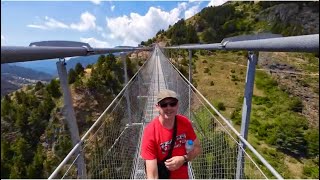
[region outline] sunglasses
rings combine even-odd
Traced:
[[[168,105],[172,107],[175,107],[177,105],[178,101],[173,101],[175,102],[160,103],[159,104],[161,108],[164,108],[168,106]]]

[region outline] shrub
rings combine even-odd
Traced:
[[[232,119],[232,120],[236,125],[240,125],[241,123],[241,107],[237,107],[232,113],[230,119]]]
[[[301,100],[297,98],[294,98],[293,100],[289,102],[289,110],[296,112],[300,112],[301,114],[303,107],[303,105]]]
[[[305,137],[305,138],[307,142],[307,154],[309,157],[313,157],[319,155],[319,131],[316,129],[310,129],[306,132]]]
[[[292,113],[287,112],[280,114],[276,119],[277,123],[277,130],[275,131],[276,141],[276,146],[285,153],[290,154],[294,156],[301,156],[299,157],[306,155],[307,147],[307,143],[304,136],[304,130],[307,129],[307,121],[301,117],[297,117],[297,116],[292,114]]]
[[[240,80],[236,77],[238,76],[233,75],[231,75],[231,81],[238,81]]]
[[[77,74],[76,71],[71,68],[69,71],[68,76],[68,83],[71,84],[75,82],[77,78]]]
[[[303,167],[303,174],[309,178],[315,179],[319,179],[319,168],[320,167],[316,166],[307,165]]]
[[[38,81],[35,86],[35,90],[37,91],[43,88],[44,86],[42,82],[40,81]]]
[[[214,86],[214,82],[212,80],[210,83],[210,86]]]
[[[81,63],[77,63],[75,67],[75,71],[77,75],[83,75],[84,73],[84,69]]]
[[[205,60],[203,60],[202,63],[207,63],[207,61]]]
[[[220,102],[218,102],[217,105],[218,110],[224,111],[226,109],[224,103]]]
[[[88,68],[92,68],[94,66],[91,64],[89,64],[85,67]]]
[[[208,68],[204,68],[204,73],[208,73],[210,70]]]
[[[231,73],[235,73],[235,70],[233,69],[231,69]]]

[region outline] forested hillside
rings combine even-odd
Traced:
[[[172,26],[169,26],[168,31],[159,30],[155,37],[140,43],[143,45],[148,45],[155,42],[167,41],[167,45],[174,45],[200,42],[201,43],[217,43],[221,42],[223,38],[246,34],[263,33],[267,32],[269,33],[280,34],[284,36],[288,36],[319,33],[319,1],[295,2],[268,1],[248,2],[231,1],[217,7],[209,7],[205,8],[197,14],[186,20],[182,19]]]
[[[299,53],[259,52],[259,59],[256,73],[248,140],[284,178],[319,178],[319,53]],[[247,35],[261,33],[271,33],[286,36],[313,34],[319,34],[319,2],[272,2],[268,1],[252,2],[239,2],[233,1],[217,7],[207,7],[194,16],[186,20],[182,19],[165,31],[160,29],[155,37],[140,43],[146,45],[157,42],[167,46],[194,43],[219,43],[225,38],[241,35]],[[204,96],[226,117],[232,120],[234,126],[240,131],[243,95],[246,72],[247,52],[243,51],[202,51],[193,51],[193,83]],[[188,52],[181,50],[171,50],[166,54],[170,55],[170,59],[183,74],[188,78]]]
[[[63,104],[62,93],[58,79],[53,79],[50,83],[46,85],[40,82],[33,86],[16,91],[3,97],[1,101],[1,178],[29,178],[36,179],[49,177],[54,170],[72,148],[69,132],[63,116]],[[122,61],[111,54],[106,56],[101,55],[96,63],[85,68],[79,63],[68,72],[68,79],[71,89],[80,136],[86,131],[120,91],[124,82]],[[127,57],[127,71],[129,78],[132,77],[144,60],[140,59],[131,60]]]

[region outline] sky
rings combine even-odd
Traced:
[[[161,29],[167,30],[169,25],[172,25],[182,18],[187,19],[200,11],[207,6],[219,6],[228,0],[214,0],[198,1],[200,0],[176,1],[165,0],[159,1],[143,0],[131,1],[105,1],[97,0],[65,1],[59,0],[43,1],[39,0],[29,1],[15,0],[17,1],[1,0],[1,46],[28,46],[32,42],[54,40],[58,40],[75,41],[88,43],[93,47],[106,48],[118,46],[135,46],[153,37]]]

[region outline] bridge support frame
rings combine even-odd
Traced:
[[[127,68],[126,59],[126,53],[122,52],[120,55],[121,57],[122,63],[123,61],[124,71],[124,76],[125,84],[129,83],[128,82]],[[131,109],[130,105],[130,103],[131,105],[130,100],[128,95],[129,93],[126,89],[125,93],[126,101],[127,102],[128,116],[129,119],[128,122],[130,126],[132,123]]]
[[[191,85],[190,85],[192,82],[192,50],[190,49],[188,50],[189,54],[189,83],[190,81],[189,86],[189,99],[188,97],[189,103],[189,118],[192,122],[191,115]]]
[[[68,79],[65,60],[59,59],[59,60],[56,64],[60,82],[60,86],[61,86],[63,93],[64,103],[63,112],[64,110],[64,115],[66,119],[70,133],[71,137],[72,145],[75,146],[80,140],[79,132],[76,119],[75,113],[74,111],[72,98],[70,90],[68,84]],[[79,156],[77,160],[77,172],[78,178],[82,179],[87,178],[86,173],[85,161],[84,160],[83,152],[80,152],[82,148],[79,145],[77,152],[75,153],[80,155]]]
[[[252,103],[252,99],[254,84],[255,75],[257,60],[258,62],[258,52],[255,52],[249,51],[248,54],[247,68],[246,79],[245,89],[242,110],[242,118],[240,135],[245,139],[247,140],[248,132],[248,128],[250,120],[251,108]],[[246,146],[241,140],[238,149],[237,167],[236,172],[236,179],[243,179],[244,171],[244,160],[245,162],[244,155],[244,150]]]

